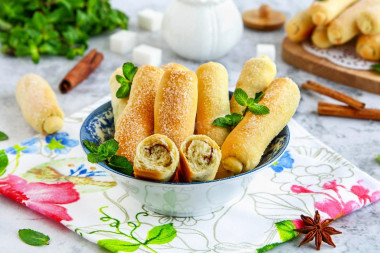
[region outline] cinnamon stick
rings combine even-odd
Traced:
[[[307,81],[307,83],[302,84],[303,88],[312,90],[316,92],[327,96],[344,103],[355,109],[360,110],[364,108],[366,104],[345,94],[334,90],[320,84],[312,81]]]
[[[348,106],[337,105],[323,102],[319,102],[318,105],[318,114],[321,115],[335,116],[352,118],[363,119],[376,120],[380,120],[380,110],[378,109],[372,109],[366,108],[359,110],[354,109]]]
[[[87,55],[83,57],[81,61],[76,65],[69,72],[60,83],[59,88],[62,93],[66,93],[75,87],[84,80],[99,66],[103,59],[103,54],[93,49]]]

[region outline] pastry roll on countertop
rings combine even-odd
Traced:
[[[334,45],[329,41],[327,34],[327,27],[325,26],[319,26],[315,28],[312,34],[311,39],[313,43],[313,44],[322,49],[330,47]]]
[[[380,34],[376,35],[361,35],[358,40],[357,42],[356,49],[357,53],[363,58],[367,60],[375,61],[379,61],[380,59]]]
[[[359,15],[356,21],[358,27],[360,31],[364,34],[372,35],[379,34],[380,34],[380,4],[378,4],[374,6],[371,6],[363,11],[359,13]]]
[[[247,93],[249,97],[255,97],[256,93],[263,91],[269,86],[276,76],[277,72],[275,63],[267,56],[260,56],[262,57],[253,58],[247,61],[244,66],[241,72],[237,83],[235,88],[241,88]],[[234,95],[233,95],[230,102],[231,104],[231,113],[239,113],[241,114],[244,108],[235,101]]]
[[[217,127],[212,124],[215,119],[219,117],[223,117],[228,114],[230,114],[230,108],[228,82],[228,73],[224,66],[218,63],[210,62],[200,66],[196,72],[198,79],[198,102],[196,122],[196,134],[207,135],[212,139],[220,146],[222,145],[229,132],[227,128]]]
[[[300,42],[305,40],[308,39],[315,26],[308,11],[308,9],[305,10],[298,13],[288,21],[285,27],[286,32],[289,39],[294,42]]]
[[[109,83],[111,92],[111,101],[113,112],[115,125],[121,113],[122,113],[128,102],[128,97],[124,98],[117,98],[116,95],[117,90],[119,89],[121,85],[117,82],[116,77],[116,75],[120,75],[123,76],[122,68],[120,67],[119,67],[111,74]]]
[[[161,66],[160,68],[164,70],[165,71],[180,70],[187,71],[188,69],[184,66],[180,64],[172,62]]]
[[[128,103],[117,121],[115,128],[115,140],[118,141],[119,145],[118,155],[124,156],[131,162],[133,162],[135,157],[137,145],[147,137],[153,134],[154,128],[154,103],[157,90],[164,71],[160,68],[148,65],[140,66],[134,77]]]
[[[145,179],[163,182],[167,182],[172,179],[176,171],[179,164],[179,153],[177,148],[173,141],[167,137],[163,135],[158,134],[154,134],[146,138],[137,146],[136,155],[134,161],[134,174],[136,178],[140,178]]]
[[[214,180],[217,171],[220,163],[221,157],[221,152],[219,147],[217,143],[213,140],[207,136],[203,135],[192,135],[187,138],[181,145],[180,150],[181,163],[180,178],[184,179],[186,183],[187,182],[197,182]]]
[[[228,136],[222,147],[222,165],[225,169],[231,171],[234,175],[254,169],[258,165],[265,150],[273,139],[288,123],[297,109],[300,99],[300,92],[298,87],[290,78],[279,78],[272,82],[272,83],[265,92],[263,97],[259,104],[265,105],[270,109],[270,113],[266,115],[258,115],[248,112],[244,118],[233,130]]]
[[[341,13],[351,5],[359,1],[357,0],[326,0],[324,1],[314,1],[310,7],[309,9],[309,13],[312,18],[313,23],[318,26],[325,26],[328,24]]]
[[[198,96],[198,83],[196,74],[192,71],[170,70],[165,72],[159,85],[155,101],[154,110],[154,132],[158,134],[162,134],[167,136],[179,147],[186,138],[194,133]]]
[[[42,134],[51,134],[60,130],[63,125],[64,114],[59,106],[54,92],[45,79],[38,75],[34,74],[28,74],[19,79],[16,88],[16,99],[24,118],[30,126],[31,126],[38,132]]]

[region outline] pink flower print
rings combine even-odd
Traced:
[[[25,180],[15,175],[9,175],[7,178],[0,180],[0,193],[44,215],[59,222],[63,220],[69,221],[73,219],[68,214],[66,209],[58,204],[67,204],[75,202],[79,200],[79,193],[74,189],[75,185],[71,182],[56,183],[52,184],[40,183],[29,183]]]
[[[300,228],[304,227],[304,224],[302,220],[298,219],[294,220],[292,222],[296,229],[300,229]]]
[[[291,187],[291,191],[295,193],[314,193],[314,192],[302,186],[296,185],[292,185]]]
[[[336,180],[332,180],[332,181],[327,182],[324,184],[323,185],[323,189],[330,190],[334,190],[332,191],[338,192],[338,186],[343,187],[341,188],[346,188],[342,185],[338,185],[336,182]]]
[[[380,191],[374,191],[376,192],[372,193],[371,198],[371,203],[374,202],[378,201],[379,199],[380,201]]]
[[[350,191],[358,197],[363,206],[366,205],[367,201],[367,200],[371,203],[376,201],[380,199],[380,191],[376,191],[371,194],[371,197],[370,194],[370,190],[362,185],[363,181],[364,180],[360,180],[356,182],[359,184],[351,187]]]
[[[319,202],[315,202],[315,208],[322,212],[326,213],[332,218],[336,219],[349,213],[350,213],[360,207],[358,203],[354,201],[350,201],[346,203],[342,202],[338,201],[340,200],[327,198]]]

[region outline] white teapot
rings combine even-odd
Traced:
[[[167,9],[164,16],[162,29],[164,38],[172,50],[182,57],[193,60],[204,61],[216,59],[224,55],[240,40],[243,29],[242,17],[235,4],[232,0],[172,0]]]

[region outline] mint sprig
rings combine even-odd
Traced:
[[[0,131],[0,141],[3,141],[8,140],[8,137],[4,132]]]
[[[118,141],[111,139],[98,146],[93,142],[86,140],[83,141],[83,145],[90,151],[87,155],[88,162],[94,163],[105,162],[108,166],[117,171],[130,176],[133,174],[133,169],[132,165],[125,157],[116,155],[119,148]]]
[[[380,155],[377,155],[376,158],[376,160],[379,164],[380,162]]]
[[[371,66],[371,70],[375,71],[379,73],[380,73],[380,63],[376,63],[378,64],[374,64]]]
[[[245,107],[241,114],[235,113],[218,118],[213,121],[213,125],[226,128],[236,127],[244,117],[248,111],[254,114],[261,115],[265,115],[270,113],[269,108],[264,105],[257,104],[265,94],[261,92],[255,94],[255,98],[249,98],[247,93],[243,89],[239,88],[235,90],[234,95],[235,101],[240,105]]]
[[[124,98],[128,96],[129,96],[133,79],[138,69],[133,63],[129,62],[125,63],[124,63],[122,68],[123,72],[123,76],[119,75],[116,75],[116,79],[118,83],[122,86],[120,86],[116,93],[116,97],[119,98]]]
[[[45,235],[44,234],[34,230],[30,229],[20,229],[18,232],[18,234],[21,240],[25,243],[29,245],[35,246],[39,246],[48,245],[50,240],[49,236]]]

